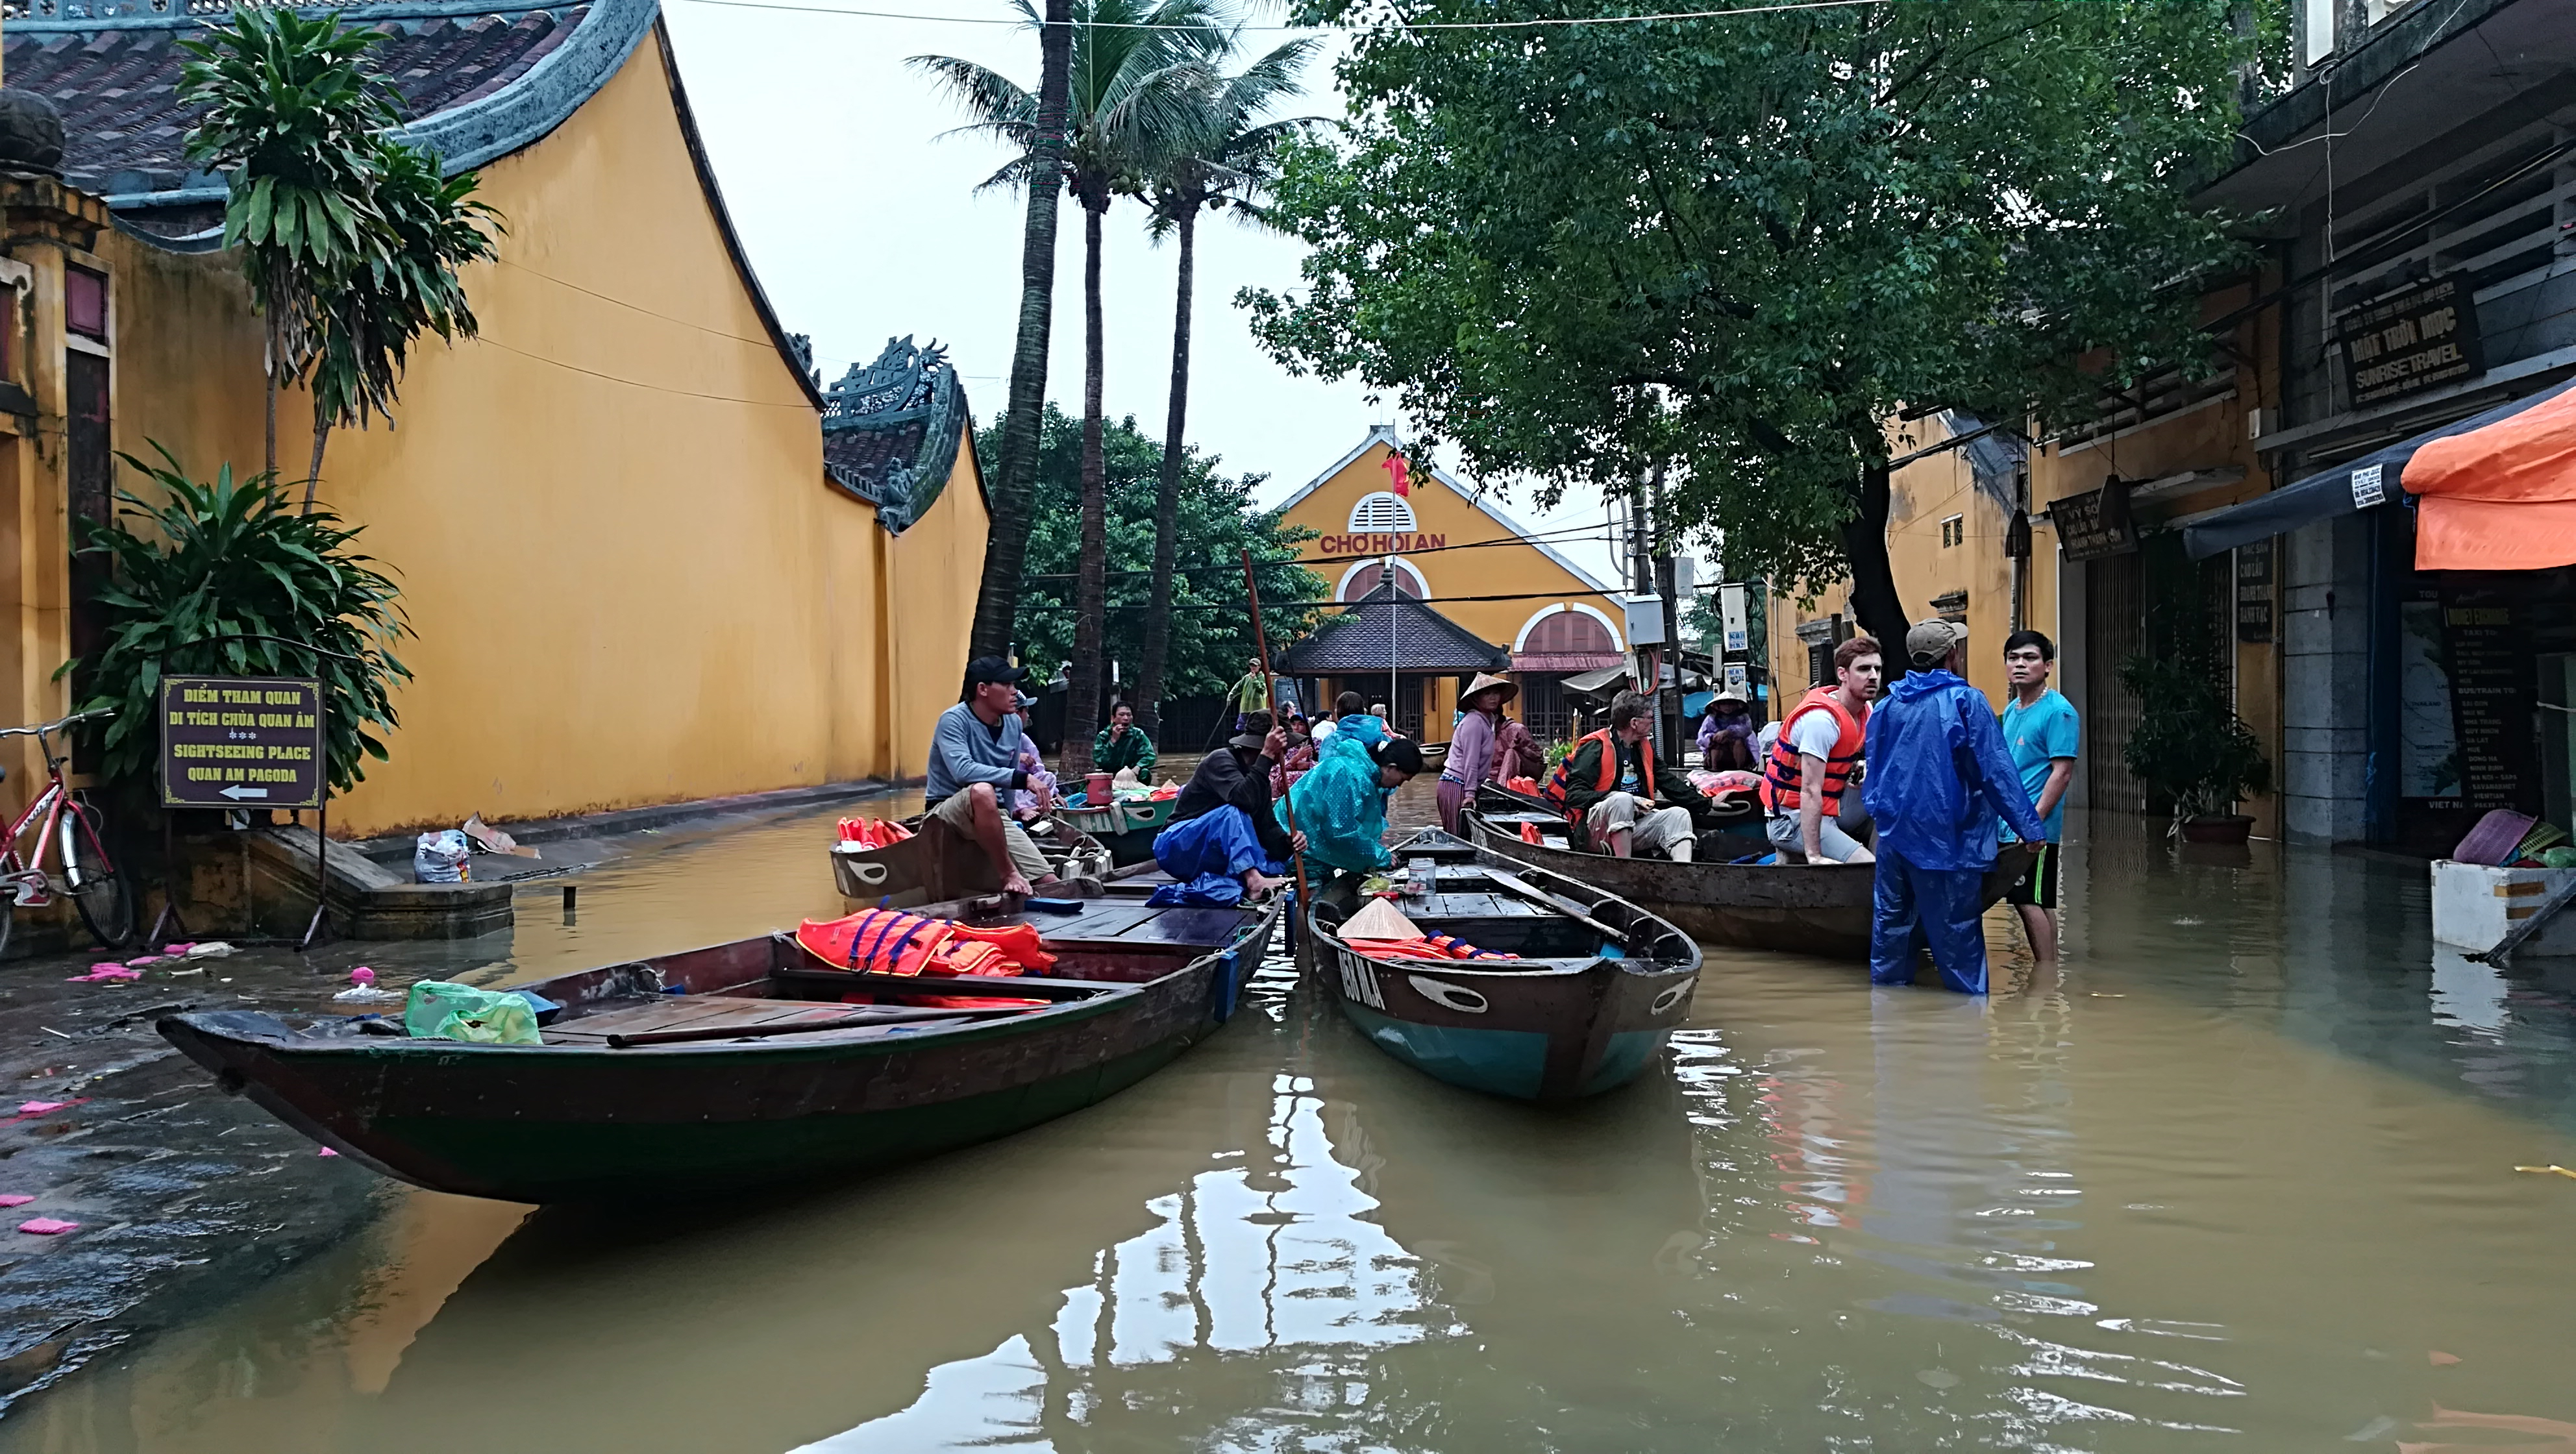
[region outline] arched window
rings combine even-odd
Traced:
[[[1417,527],[1416,518],[1410,505],[1404,498],[1388,492],[1377,492],[1365,496],[1354,506],[1349,518],[1349,530],[1360,533],[1413,532]]]
[[[1596,618],[1583,612],[1564,610],[1544,617],[1530,630],[1520,651],[1529,655],[1596,655],[1616,653],[1618,649],[1608,629]]]
[[[1337,593],[1337,599],[1345,601],[1356,600],[1366,595],[1378,585],[1383,569],[1383,563],[1373,560],[1357,566],[1346,574]],[[1399,558],[1396,562],[1396,589],[1402,594],[1417,600],[1428,598],[1423,579],[1410,563]]]

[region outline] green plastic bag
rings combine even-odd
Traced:
[[[2559,846],[2547,849],[2539,854],[2539,859],[2544,867],[2553,869],[2576,868],[2576,846]]]
[[[533,1007],[516,992],[492,992],[450,982],[423,981],[412,984],[402,1019],[411,1038],[437,1038],[473,1043],[516,1045],[542,1045]]]

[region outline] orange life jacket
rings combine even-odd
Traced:
[[[1574,748],[1555,768],[1541,793],[1542,798],[1565,812],[1570,822],[1580,815],[1567,806],[1570,767],[1580,752],[1582,743],[1598,741],[1602,748],[1598,781],[1595,791],[1607,793],[1614,785],[1617,775],[1616,741],[1611,730],[1605,728],[1586,735],[1577,741]],[[1654,778],[1654,754],[1651,749],[1641,747],[1640,757],[1644,794],[1650,801],[1656,794]]]
[[[1023,924],[986,929],[892,910],[870,909],[833,921],[803,921],[797,932],[798,943],[810,954],[838,969],[909,976],[1008,976],[1047,969],[1055,963],[1035,926]]]
[[[1804,774],[1799,752],[1791,745],[1790,732],[1800,717],[1814,710],[1828,711],[1836,720],[1839,732],[1831,756],[1827,757],[1821,798],[1823,814],[1828,818],[1838,816],[1840,800],[1851,774],[1861,759],[1865,742],[1866,703],[1858,718],[1844,708],[1833,687],[1816,687],[1804,696],[1784,721],[1765,763],[1761,795],[1766,811],[1780,813],[1798,810]]]

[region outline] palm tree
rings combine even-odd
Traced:
[[[1159,705],[1168,658],[1179,490],[1183,467],[1193,305],[1195,224],[1200,210],[1222,210],[1231,202],[1236,219],[1258,226],[1264,219],[1258,203],[1275,175],[1280,148],[1318,118],[1257,122],[1255,118],[1281,100],[1301,93],[1296,74],[1321,41],[1315,37],[1284,43],[1235,77],[1210,73],[1199,91],[1193,126],[1165,156],[1150,183],[1153,235],[1178,237],[1177,294],[1165,447],[1158,484],[1153,576],[1143,637],[1139,717],[1149,735],[1159,733]]]
[[[1118,196],[1139,194],[1175,138],[1188,134],[1207,62],[1231,44],[1231,32],[1217,22],[1209,0],[1072,0],[1064,147],[1051,168],[1038,146],[1037,99],[989,69],[954,57],[915,56],[911,63],[936,77],[977,119],[962,130],[1000,138],[1018,154],[983,185],[1063,186],[1085,211],[1085,363],[1081,550],[1076,583],[1076,622],[1065,725],[1064,772],[1075,775],[1089,771],[1089,743],[1099,720],[1106,553],[1103,415],[1102,221]],[[1041,23],[1028,0],[1014,1],[1033,26]],[[988,586],[994,569],[988,546]]]

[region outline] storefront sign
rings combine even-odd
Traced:
[[[1720,604],[1724,638],[1723,652],[1730,654],[1741,654],[1750,648],[1745,586],[1741,584],[1723,584],[1720,588]]]
[[[326,782],[320,682],[309,679],[173,676],[162,679],[159,702],[162,747],[160,761],[161,800],[164,806],[214,808],[317,808],[322,805]]]
[[[2234,551],[2236,570],[2236,638],[2241,643],[2270,643],[2274,638],[2274,541],[2266,540],[2238,547]]]
[[[2468,809],[2510,808],[2533,813],[2539,810],[2538,745],[2533,725],[2534,662],[2526,623],[2517,622],[2518,610],[2514,605],[2463,592],[2443,600],[2443,616],[2462,794]]]
[[[1446,548],[1445,533],[1351,533],[1322,535],[1317,542],[1319,553],[1326,555],[1384,555]]]
[[[2362,408],[2471,378],[2485,371],[2476,314],[2466,275],[2455,274],[2421,285],[2342,317],[2339,332],[2350,406]]]
[[[2065,558],[2077,562],[2136,550],[2136,534],[2128,511],[2127,484],[2114,476],[2099,490],[2063,497],[2049,503],[2049,519],[2055,524]]]

